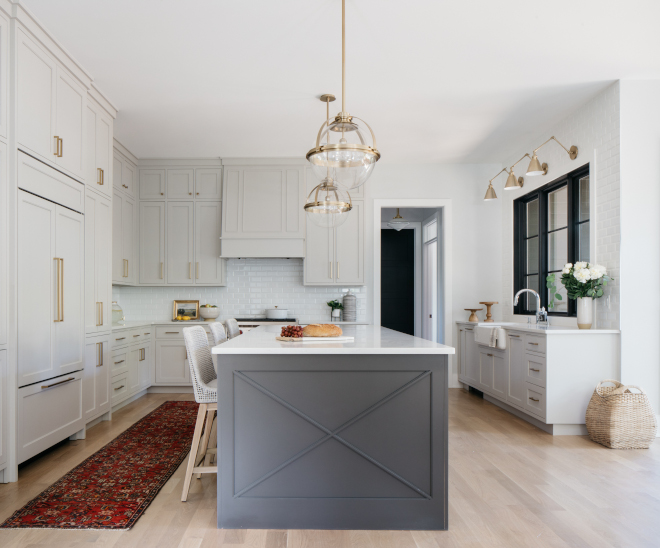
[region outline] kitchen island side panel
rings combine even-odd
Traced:
[[[219,425],[218,528],[447,530],[447,464],[448,380],[447,355],[259,355],[218,355],[218,421]]]

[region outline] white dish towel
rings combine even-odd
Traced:
[[[477,343],[483,345],[491,347],[495,347],[497,338],[496,339],[496,335],[497,327],[491,327],[477,326],[475,330],[475,339]]]

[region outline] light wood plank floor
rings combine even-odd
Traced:
[[[194,481],[187,504],[180,502],[184,462],[132,530],[123,532],[20,530],[0,530],[1,548],[42,547],[192,548],[230,546],[249,548],[338,548],[551,547],[660,547],[660,441],[649,450],[628,451],[608,450],[582,437],[552,437],[475,396],[458,389],[450,390],[449,489],[449,528],[448,532],[216,530],[216,475]],[[65,443],[21,468],[19,482],[0,486],[0,521],[5,519],[53,482],[166,400],[191,399],[192,395],[150,394],[116,412],[112,422],[101,423],[90,430],[86,440]]]

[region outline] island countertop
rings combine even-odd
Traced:
[[[456,353],[454,348],[378,326],[372,325],[360,325],[342,326],[343,336],[351,336],[356,339],[351,342],[312,342],[308,343],[279,341],[275,338],[281,334],[281,326],[267,326],[259,327],[212,348],[213,354],[350,354],[360,354],[371,355],[375,354],[422,355],[446,355]]]

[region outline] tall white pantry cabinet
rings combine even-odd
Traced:
[[[0,1],[0,482],[17,480],[17,465],[67,437],[84,437],[87,422],[110,417],[110,367],[112,252],[113,121],[117,111],[94,85],[92,77],[38,24],[20,2]]]

